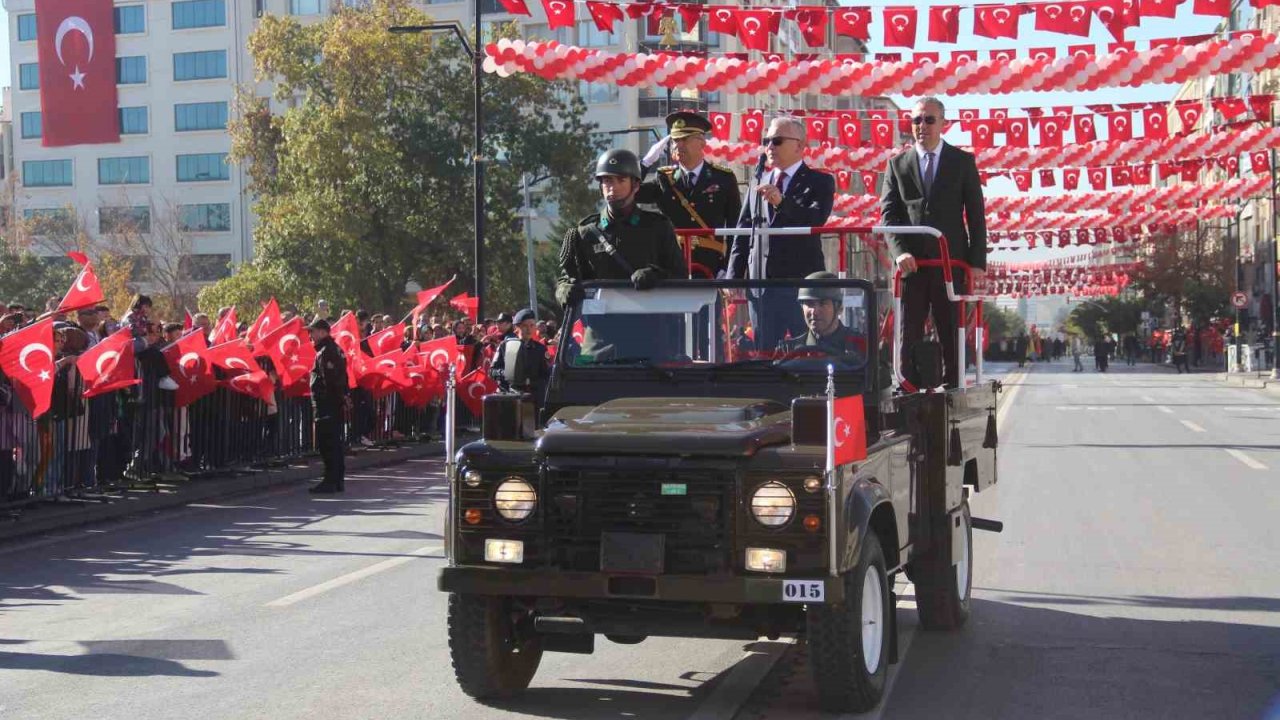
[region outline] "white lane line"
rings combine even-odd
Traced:
[[[1003,426],[1005,418],[1009,409],[1013,404],[1013,400],[1022,387],[1021,383],[1026,377],[1028,373],[1024,371],[1014,375],[1010,375],[1004,383],[1010,388],[1004,398],[1003,403],[997,412],[996,420],[997,428],[997,434]]]
[[[1140,397],[1142,401],[1151,404],[1155,404],[1156,400],[1148,395],[1142,395]]]
[[[1229,448],[1225,448],[1225,452],[1235,458],[1248,467],[1255,470],[1267,470],[1268,466],[1252,457],[1240,450]]]
[[[286,607],[337,588],[347,585],[422,557],[432,555],[443,550],[443,544],[436,543],[415,550],[405,556],[395,557],[375,564],[266,603],[265,607]]]
[[[1157,409],[1162,412],[1168,414],[1173,414],[1173,410],[1166,406],[1160,405],[1162,406],[1157,406]]]
[[[1198,432],[1202,433],[1207,431],[1204,428],[1193,422],[1186,420],[1179,420],[1183,425],[1194,432]]]
[[[759,641],[751,647],[763,646],[762,650],[747,651],[724,678],[686,720],[717,720],[734,717],[788,648],[796,642],[795,638],[785,637],[775,641]]]

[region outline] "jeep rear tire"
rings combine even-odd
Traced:
[[[840,605],[808,605],[806,634],[814,680],[821,707],[830,712],[867,712],[879,704],[884,692],[893,628],[890,615],[894,610],[891,604],[884,555],[877,537],[869,532],[864,539],[857,567],[842,577],[845,587],[845,602]]]
[[[494,699],[514,696],[527,688],[539,665],[542,654],[541,644],[533,635],[519,632],[520,615],[509,598],[471,595],[454,593],[450,595],[448,605],[448,643],[457,682],[465,694],[476,699]]]
[[[921,561],[913,574],[920,625],[927,630],[954,630],[963,626],[969,617],[973,562],[972,549],[972,523],[968,502],[964,501],[959,512],[945,516],[945,520],[936,527],[934,536],[937,540],[932,549]],[[959,549],[960,559],[952,565],[952,530],[949,523],[958,521],[964,524],[960,536],[963,546]]]

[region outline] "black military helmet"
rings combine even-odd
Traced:
[[[603,176],[615,176],[630,177],[640,180],[642,176],[640,162],[635,153],[625,149],[614,149],[607,151],[600,156],[596,165],[595,178],[599,179]]]
[[[841,304],[843,300],[843,293],[840,287],[801,287],[798,292],[797,299],[801,301],[809,300],[813,301],[822,300],[830,300],[837,304]],[[818,271],[805,276],[805,280],[818,280],[839,279],[836,274],[824,271]]]

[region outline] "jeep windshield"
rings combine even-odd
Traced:
[[[652,368],[665,375],[703,373],[722,378],[738,372],[788,377],[818,373],[824,376],[829,364],[839,373],[864,369],[871,346],[868,339],[874,311],[871,286],[863,280],[830,280],[810,281],[667,281],[650,290],[633,290],[628,283],[608,282],[587,283],[584,300],[567,310],[568,331],[562,337],[557,363],[569,376],[580,369]]]

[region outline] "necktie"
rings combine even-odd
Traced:
[[[934,152],[927,153],[925,170],[923,179],[925,196],[929,196],[935,177]]]
[[[682,180],[684,190],[692,190],[696,183],[696,173],[685,171]]]

